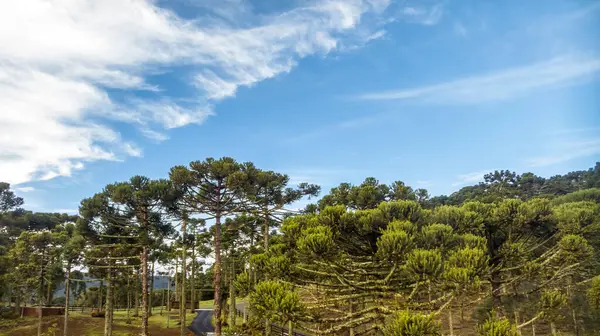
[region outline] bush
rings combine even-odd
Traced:
[[[509,319],[503,318],[499,319],[492,313],[488,319],[482,324],[478,326],[478,335],[483,336],[518,336],[518,334],[516,326],[510,323]]]
[[[441,327],[439,323],[433,320],[434,316],[408,312],[410,311],[403,311],[396,314],[391,322],[387,326],[383,333],[387,336],[437,336],[441,335]]]

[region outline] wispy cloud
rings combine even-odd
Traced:
[[[549,134],[556,135],[570,135],[574,134],[591,133],[596,133],[594,134],[600,133],[600,126],[598,127],[583,127],[575,128],[561,129],[549,132]]]
[[[565,56],[525,66],[506,69],[486,74],[459,79],[448,82],[427,86],[363,94],[358,97],[362,100],[422,100],[430,103],[447,104],[473,104],[511,99],[531,93],[538,90],[576,84],[584,80],[597,77],[600,72],[600,57],[583,57]]]
[[[467,184],[471,184],[483,181],[483,176],[488,173],[495,170],[491,169],[488,169],[486,170],[482,170],[474,172],[463,174],[458,175],[457,177],[457,181],[453,183],[452,182],[452,186],[459,186]]]
[[[233,0],[202,2],[211,12],[205,16],[189,20],[162,6],[171,6],[171,1],[135,0],[81,0],[48,2],[43,0],[0,1],[0,105],[3,111],[0,116],[0,178],[14,184],[69,175],[94,160],[121,160],[128,157],[141,155],[141,149],[117,132],[106,119],[135,125],[147,136],[154,140],[166,140],[166,130],[192,124],[200,124],[213,113],[213,105],[221,99],[234,96],[239,87],[252,85],[291,70],[301,58],[315,54],[326,54],[335,50],[343,50],[345,45],[360,45],[369,39],[380,38],[389,0],[317,0],[283,12],[258,15],[241,1]],[[152,74],[168,73],[171,66],[186,67],[195,79],[186,84],[194,91],[192,100],[184,103],[170,96],[168,91],[152,82]],[[121,99],[112,94],[116,89],[126,93],[127,99]]]
[[[27,187],[19,187],[15,188],[15,190],[25,193],[35,191],[35,188],[30,186],[25,186]]]
[[[371,125],[375,123],[383,121],[384,119],[394,115],[390,113],[379,113],[377,114],[364,117],[359,117],[338,122],[315,128],[308,132],[287,137],[283,139],[283,143],[287,145],[292,145],[299,144],[319,138],[326,137],[337,133]]]
[[[441,4],[436,4],[428,8],[420,6],[407,6],[402,9],[402,13],[407,19],[407,21],[421,24],[426,25],[434,25],[440,22],[442,18],[443,14],[443,8]]]
[[[536,157],[529,160],[529,165],[532,167],[549,166],[569,161],[580,158],[591,157],[596,156],[600,158],[600,138],[565,143],[564,144],[554,149],[554,153],[548,155]]]
[[[344,177],[350,175],[359,173],[357,170],[344,168],[294,168],[292,169],[282,169],[277,171],[280,171],[286,172],[290,178],[290,184],[295,185],[304,182],[317,184],[323,186],[333,186],[343,182]]]
[[[453,30],[456,35],[463,37],[467,36],[468,32],[465,26],[460,22],[456,21],[453,25]]]

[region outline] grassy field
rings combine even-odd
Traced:
[[[179,314],[178,310],[172,309],[168,315],[165,307],[153,307],[153,314],[149,319],[149,327],[151,335],[159,335],[172,336],[179,335],[179,326],[178,322]],[[90,316],[90,312],[70,312],[69,334],[75,336],[94,336],[103,335],[104,325],[104,318],[95,318]],[[36,335],[38,317],[25,317],[17,319],[8,319],[0,320],[0,336],[25,336]],[[131,316],[128,324],[126,310],[119,310],[114,312],[113,336],[128,336],[139,335],[139,331],[141,323],[141,318]],[[44,318],[43,330],[46,336],[62,335],[64,316],[50,316]],[[213,308],[213,300],[206,300],[200,302],[199,308]],[[185,317],[188,326],[197,314],[188,312]],[[242,319],[238,317],[237,321],[241,324]],[[237,302],[244,302],[246,299],[241,299]],[[133,316],[133,309],[129,312]],[[187,335],[193,335],[190,331]]]
[[[94,318],[90,316],[90,313],[70,312],[69,335],[80,336],[99,336],[103,335],[104,325],[104,318]],[[160,315],[160,308],[155,307],[153,316],[149,317],[149,330],[152,335],[157,335],[174,336],[179,335],[178,312],[173,309],[170,313],[170,320],[165,309]],[[37,329],[37,317],[26,317],[12,320],[0,320],[0,336],[25,336],[36,335]],[[132,317],[129,324],[127,318],[126,311],[121,310],[114,313],[113,336],[130,336],[139,335],[139,331],[141,323],[141,317]],[[50,316],[44,318],[43,330],[46,336],[62,335],[64,316]],[[186,316],[188,326],[196,315],[195,313],[188,313]],[[187,335],[193,335],[190,331]]]

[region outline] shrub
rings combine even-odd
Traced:
[[[478,335],[483,336],[518,336],[518,334],[516,326],[510,323],[509,319],[503,318],[499,319],[492,313],[488,319],[482,324],[478,326]]]
[[[441,328],[439,323],[433,320],[433,315],[428,315],[411,313],[408,311],[403,311],[396,314],[393,319],[384,330],[384,334],[387,336],[437,336],[441,335]]]

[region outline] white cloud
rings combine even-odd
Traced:
[[[250,6],[241,6],[238,0],[218,1],[219,7],[211,7],[218,18],[187,20],[157,5],[170,5],[168,1],[132,0],[21,0],[0,2],[0,156],[0,180],[16,183],[71,175],[74,170],[83,169],[87,162],[99,160],[120,160],[128,156],[141,156],[141,149],[121,136],[103,121],[107,118],[136,125],[147,136],[155,140],[166,140],[162,130],[201,123],[211,115],[214,101],[233,96],[240,86],[248,86],[291,70],[300,58],[317,53],[326,53],[365,40],[364,36],[381,38],[379,21],[369,17],[379,17],[389,4],[388,0],[318,0],[306,6],[270,15],[254,15]],[[151,83],[152,75],[158,72],[166,73],[173,65],[188,67],[195,78],[188,86],[201,90],[191,101],[183,102],[170,96],[168,90]],[[125,99],[117,99],[108,93],[108,88],[128,91]]]
[[[35,188],[30,186],[25,186],[27,187],[19,187],[15,188],[15,190],[25,193],[35,191]]]
[[[459,22],[455,22],[453,26],[453,29],[456,35],[463,37],[467,36],[468,32],[466,28],[463,24]]]
[[[598,75],[600,71],[600,58],[566,56],[526,66],[507,69],[483,75],[464,78],[444,83],[420,87],[363,94],[359,98],[363,100],[422,100],[433,103],[450,104],[472,104],[510,99],[528,94],[537,90],[575,84]]]
[[[317,184],[323,186],[333,186],[339,184],[343,178],[359,173],[355,170],[349,169],[332,169],[310,168],[296,168],[294,169],[282,169],[279,171],[284,171],[290,178],[289,185],[296,185],[303,182]],[[322,192],[329,191],[326,187]]]
[[[441,4],[437,4],[429,8],[413,6],[407,6],[402,9],[402,15],[407,18],[407,21],[421,24],[430,26],[439,23],[442,18],[443,14],[443,8]]]
[[[458,186],[467,184],[471,184],[483,181],[483,176],[488,173],[495,170],[491,169],[486,169],[488,170],[483,170],[469,173],[463,174],[458,175],[457,180],[456,182],[452,183],[452,186]]]
[[[554,149],[554,153],[545,156],[541,156],[533,158],[529,161],[530,166],[534,167],[543,166],[549,166],[569,161],[574,159],[588,157],[596,156],[600,157],[600,138],[594,139],[566,143]]]
[[[554,135],[565,135],[583,133],[594,134],[600,133],[600,127],[581,127],[577,128],[560,129],[553,131],[549,132],[549,134]]]

